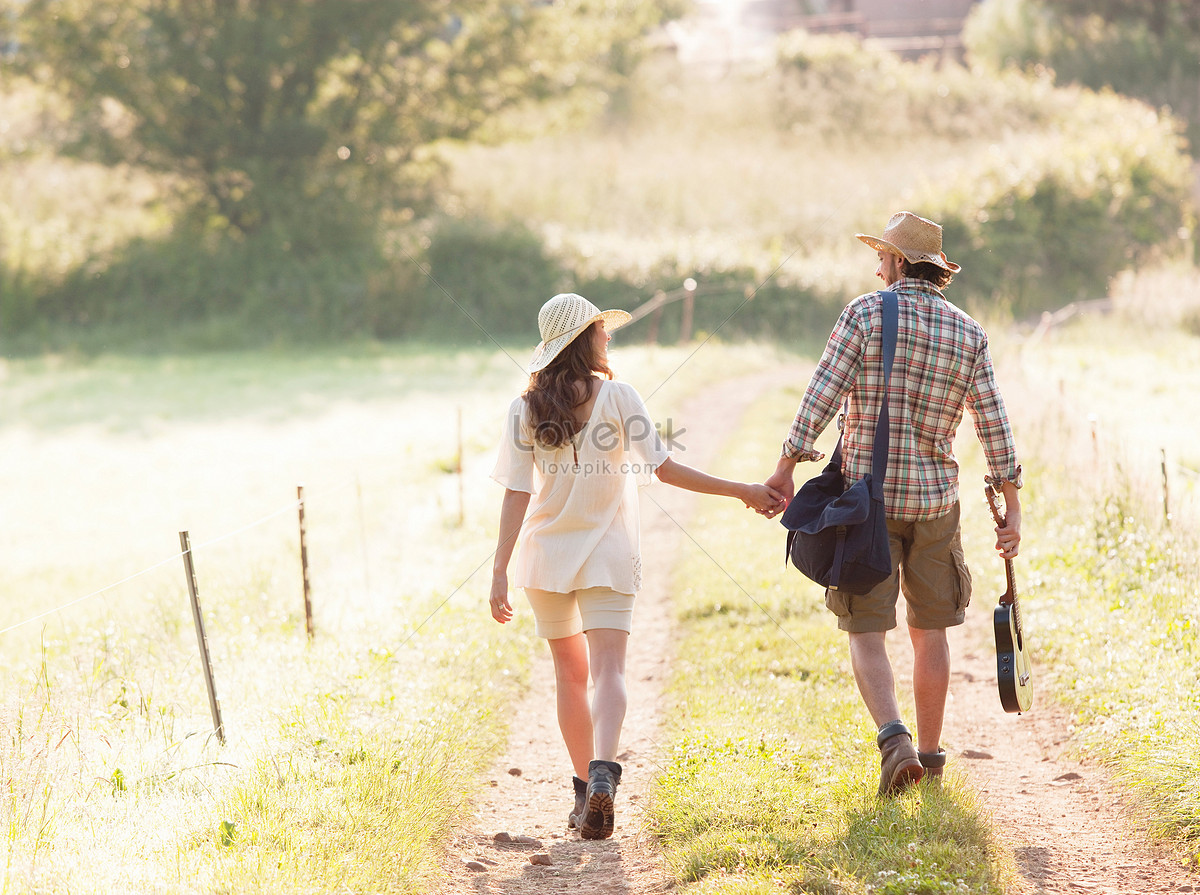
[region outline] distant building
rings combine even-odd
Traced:
[[[848,33],[872,41],[909,59],[932,54],[961,58],[963,48],[961,34],[965,19],[978,0],[695,0],[692,15],[668,28],[669,40],[683,61],[725,64],[767,56],[778,34],[799,28],[815,33]]]

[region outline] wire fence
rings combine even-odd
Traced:
[[[1,636],[90,601],[175,562],[181,561],[186,551],[180,550],[122,578],[83,595],[10,624],[0,630]],[[257,519],[210,539],[193,545],[192,550],[213,546],[237,537],[286,514],[298,512],[303,507],[303,497],[283,505]],[[321,490],[323,495],[348,487],[348,483],[341,483]]]
[[[1114,434],[1104,431],[1098,418],[1092,414],[1081,416],[1079,409],[1066,398],[1064,384],[1059,381],[1056,404],[1061,420],[1069,426],[1085,430],[1090,438],[1094,466],[1098,468],[1105,453],[1109,459],[1124,464],[1126,475],[1135,474],[1139,468],[1148,482],[1157,478],[1161,492],[1162,522],[1168,526],[1183,514],[1195,516],[1196,483],[1200,481],[1200,471],[1175,457],[1171,448],[1161,445],[1155,449],[1144,444],[1139,448],[1127,440],[1125,433]],[[1056,311],[1043,313],[1038,324],[1022,345],[1022,352],[1027,358],[1054,329],[1077,317],[1093,314],[1110,314],[1114,309],[1114,303],[1109,297],[1073,302]],[[1158,469],[1152,467],[1153,454],[1157,453]]]

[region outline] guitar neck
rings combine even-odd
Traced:
[[[1016,604],[1017,596],[1012,560],[1005,557],[1005,564],[1007,591],[998,601],[1003,605]],[[1004,519],[995,500],[995,492],[990,484],[985,489],[985,494],[988,505],[994,520],[998,526],[1003,526]]]
[[[1000,599],[1000,604],[1011,604],[1015,605],[1017,601],[1017,593],[1013,569],[1013,564],[1011,559],[1004,559],[1005,564],[1007,591]]]

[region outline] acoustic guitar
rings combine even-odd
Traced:
[[[1005,558],[1007,588],[994,611],[993,620],[997,654],[997,680],[1000,699],[1005,712],[1018,713],[1030,710],[1033,698],[1029,652],[1024,632],[1014,577],[1012,560]],[[985,487],[986,498],[993,517],[999,527],[1004,525],[1004,519],[998,508],[995,491],[990,484]]]

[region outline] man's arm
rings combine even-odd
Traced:
[[[865,300],[868,296],[861,296],[844,309],[827,342],[817,366],[813,373],[782,448],[783,457],[795,461],[822,460],[825,456],[815,449],[815,441],[837,414],[845,398],[853,388],[862,370],[865,338],[863,316],[870,316]]]
[[[786,502],[790,503],[795,491],[794,484],[794,470],[798,460],[785,456],[781,456],[774,472],[763,484],[781,494]]]

